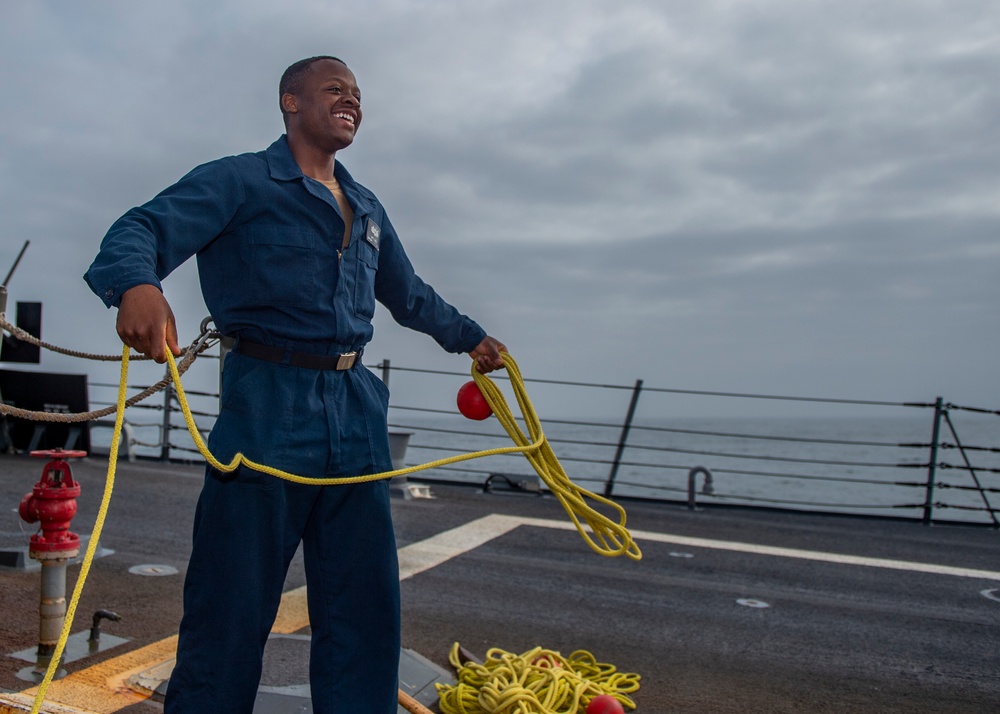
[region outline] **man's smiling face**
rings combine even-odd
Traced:
[[[322,59],[313,63],[303,80],[299,92],[286,94],[281,98],[287,114],[289,132],[295,132],[310,144],[325,151],[334,152],[347,147],[352,143],[362,118],[361,95],[354,75],[343,63],[330,59]]]

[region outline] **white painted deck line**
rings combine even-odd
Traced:
[[[473,521],[404,547],[398,550],[400,580],[404,580],[412,576],[441,564],[457,556],[474,549],[514,529],[523,524],[523,519],[503,515],[493,514]]]
[[[535,527],[569,531],[576,531],[575,526],[569,520],[552,520],[492,514],[404,547],[398,550],[400,580],[404,580],[439,565],[476,548],[521,526]],[[1000,581],[1000,572],[943,565],[763,545],[733,541],[709,539],[645,531],[632,531],[633,538],[639,542],[653,542],[776,557],[794,558],[813,561],[960,577]],[[305,612],[305,586],[284,593],[282,608],[301,601],[301,611]],[[308,623],[296,623],[295,629]]]
[[[851,555],[754,544],[735,541],[717,540],[643,531],[630,531],[637,542],[646,541],[747,553],[751,554],[793,558],[824,562],[962,577],[995,580],[1000,580],[1000,572],[935,564]],[[542,519],[518,518],[520,525],[567,530],[577,530],[571,522]]]

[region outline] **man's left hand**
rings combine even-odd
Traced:
[[[506,346],[491,336],[486,336],[473,351],[469,352],[469,356],[476,362],[476,370],[483,374],[488,373],[503,367],[503,361],[501,353],[507,352]]]

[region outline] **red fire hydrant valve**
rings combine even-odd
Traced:
[[[81,491],[79,483],[73,479],[67,459],[85,457],[87,452],[57,449],[42,451],[32,451],[31,456],[51,459],[44,467],[41,479],[34,487],[32,491],[24,496],[19,506],[19,513],[22,519],[29,523],[40,522],[40,530],[30,538],[29,556],[37,560],[69,559],[79,555],[80,537],[69,531],[70,524],[77,511],[77,498]]]

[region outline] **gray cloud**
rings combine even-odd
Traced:
[[[46,334],[55,341],[95,348],[114,344],[113,318],[79,281],[110,222],[198,164],[226,154],[262,149],[281,132],[275,88],[283,67],[305,55],[334,53],[346,59],[362,83],[366,115],[357,143],[340,157],[356,177],[378,193],[423,275],[451,300],[509,343],[532,376],[629,383],[638,376],[662,386],[919,400],[936,394],[996,408],[1000,392],[992,357],[999,349],[1000,257],[1000,91],[992,78],[1000,56],[1000,11],[988,2],[640,2],[324,3],[7,3],[0,35],[0,97],[0,265],[4,271],[25,238],[33,243],[11,286],[12,299],[45,300]],[[372,353],[421,366],[463,365],[380,316]],[[167,280],[167,294],[189,334],[204,315],[193,264]]]

